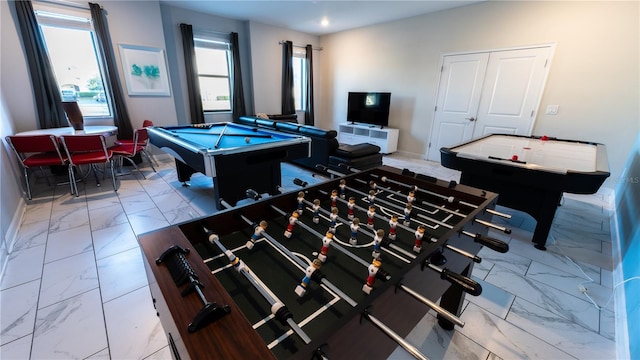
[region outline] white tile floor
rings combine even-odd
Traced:
[[[172,161],[159,157],[161,163],[157,175],[145,167],[146,180],[135,174],[119,178],[119,192],[114,192],[108,179],[98,188],[92,180],[79,186],[83,196],[71,197],[66,186],[47,188],[43,179],[34,184],[34,200],[29,203],[5,272],[0,282],[0,359],[166,359],[170,357],[164,333],[153,308],[136,235],[215,212],[211,190],[211,179],[196,174],[187,189],[177,181]],[[511,235],[492,233],[510,243],[510,251],[505,255],[484,249],[479,253],[483,260],[472,273],[485,290],[480,297],[468,296],[462,316],[467,325],[450,333],[439,328],[432,313],[426,315],[407,339],[431,359],[521,359],[615,359],[613,301],[608,301],[612,293],[612,254],[607,195],[596,194],[592,196],[567,196],[557,213],[547,251],[536,250],[530,243],[534,222],[528,215],[505,208],[499,209],[515,216],[504,224],[514,230]],[[459,174],[434,163],[393,155],[384,157],[385,164],[426,174],[447,180],[458,180]],[[282,184],[294,191],[291,180],[295,175],[311,183],[319,180],[285,165]],[[410,359],[403,349],[397,349],[391,359]],[[606,308],[599,310],[578,288],[582,283],[593,302]]]

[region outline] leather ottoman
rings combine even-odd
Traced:
[[[365,170],[382,165],[382,156],[379,146],[367,143],[363,143],[359,144],[351,145],[344,144],[340,145],[333,155],[329,157],[329,169],[342,173],[349,173],[349,168],[353,168],[359,170]]]

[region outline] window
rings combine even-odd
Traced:
[[[294,51],[293,58],[293,69],[294,87],[294,91],[295,109],[298,111],[304,111],[306,108],[306,104],[305,102],[306,96],[307,69],[305,55],[305,50],[300,51]]]
[[[194,34],[194,43],[198,74],[203,110],[207,112],[231,111],[231,80],[230,76],[231,62],[232,62],[228,34],[226,38],[218,36],[212,36],[205,34]]]
[[[91,19],[87,12],[86,16],[79,16],[41,10],[36,10],[36,15],[40,29],[45,41],[49,58],[51,62],[60,91],[62,101],[77,101],[85,119],[93,117],[112,117],[109,101],[105,94],[102,68],[97,56]]]

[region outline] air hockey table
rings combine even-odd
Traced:
[[[148,128],[150,142],[175,158],[178,179],[186,184],[194,173],[199,172],[213,179],[213,188],[216,205],[221,210],[221,199],[232,204],[246,197],[246,191],[250,189],[260,193],[277,194],[281,179],[281,162],[310,156],[310,139],[307,137],[227,122],[216,123],[196,124],[181,126],[157,127]]]
[[[380,359],[388,357],[399,345],[417,358],[425,358],[403,340],[430,308],[436,310],[440,327],[450,330],[465,323],[459,319],[465,294],[479,295],[483,288],[470,277],[474,263],[481,261],[476,255],[483,245],[502,253],[508,251],[508,244],[486,236],[488,228],[501,229],[492,223],[497,194],[384,166],[330,180],[292,192],[271,197],[195,220],[142,235],[138,239],[143,253],[153,301],[172,348],[174,358],[215,359],[307,359],[311,358]],[[170,270],[167,253],[182,253],[179,264],[189,263],[201,287],[202,298],[175,280],[180,277]],[[348,202],[353,197],[353,216],[361,219],[354,242],[350,241],[352,233]],[[390,238],[390,218],[398,216],[394,239]],[[425,228],[419,249],[415,250],[418,226]],[[201,316],[204,304],[216,308],[209,317]],[[254,238],[262,221],[266,222],[266,229]],[[326,242],[331,226],[335,229],[330,242]],[[387,234],[377,239],[374,234],[381,230]],[[332,221],[331,212],[335,208],[338,214]],[[325,254],[324,263],[317,262]]]
[[[498,204],[528,213],[537,221],[532,240],[536,248],[544,250],[555,214],[563,193],[594,194],[610,175],[605,145],[591,142],[542,137],[501,134],[493,134],[458,145],[441,149],[441,164],[445,167],[462,171],[460,183],[494,192],[499,193]]]

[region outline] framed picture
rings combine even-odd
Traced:
[[[165,53],[163,49],[133,45],[119,44],[119,49],[128,92],[129,95],[170,96],[170,87],[166,62]]]

